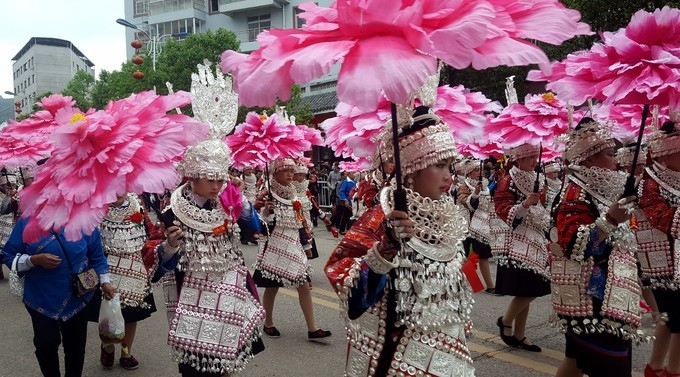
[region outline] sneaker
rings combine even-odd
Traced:
[[[270,327],[263,326],[263,331],[268,337],[273,338],[279,338],[281,335],[279,331],[274,326]]]
[[[114,364],[115,354],[115,349],[110,353],[108,353],[105,349],[103,345],[101,346],[100,355],[100,362],[102,365],[102,367],[107,369],[112,368]]]
[[[130,355],[129,357],[125,358],[121,357],[119,360],[121,367],[122,367],[127,370],[134,370],[138,368],[140,363],[136,360],[134,356]]]
[[[308,332],[308,339],[319,339],[329,337],[332,335],[330,331],[322,330],[323,329],[319,329],[317,330],[312,332]]]

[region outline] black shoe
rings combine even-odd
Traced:
[[[503,330],[506,328],[512,329],[512,326],[505,325],[502,320],[502,316],[498,318],[497,323],[498,328],[499,326],[500,337],[505,344],[512,347],[517,347],[517,340],[514,336],[510,335],[504,335]]]
[[[502,296],[502,294],[496,292],[495,288],[488,288],[484,290],[484,293],[495,296]]]
[[[323,329],[319,329],[317,330],[312,332],[308,332],[308,338],[311,339],[319,339],[329,337],[332,335],[330,331],[322,330]]]
[[[529,344],[525,343],[526,339],[526,337],[522,338],[521,340],[516,338],[514,336],[512,337],[516,343],[515,347],[526,350],[532,352],[540,352],[542,351],[541,347],[538,346],[533,344]]]
[[[249,245],[249,242],[245,240],[241,240],[240,242],[244,245]]]
[[[279,331],[274,326],[270,327],[263,326],[263,331],[268,337],[273,338],[279,338],[281,335]]]

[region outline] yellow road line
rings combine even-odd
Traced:
[[[519,356],[514,353],[508,352],[504,350],[498,350],[481,345],[474,342],[468,342],[468,346],[470,350],[484,355],[490,357],[516,365],[517,365],[553,376],[556,375],[557,367],[552,365]]]

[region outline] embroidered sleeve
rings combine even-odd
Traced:
[[[388,240],[384,226],[385,217],[380,206],[374,206],[367,211],[353,226],[334,250],[326,264],[325,271],[330,282],[348,311],[351,317],[358,316],[380,298],[385,287],[386,279],[385,275],[372,270],[367,262],[366,256],[377,241],[385,247],[377,251],[379,256],[385,260],[392,260],[396,251]]]
[[[510,175],[506,175],[498,184],[494,198],[496,214],[502,220],[512,226],[516,216],[516,212],[521,210],[517,208],[516,202],[517,200],[516,194],[511,189],[511,179]]]
[[[576,260],[580,261],[593,253],[589,250],[594,245],[591,241],[593,235],[592,230],[597,231],[594,224],[596,219],[597,214],[593,213],[589,205],[580,198],[581,192],[577,186],[572,184],[566,189],[564,197],[558,207],[556,213],[556,225],[558,233],[558,242],[562,249],[566,251],[566,256]],[[599,236],[599,232],[596,236],[595,241]]]
[[[671,206],[660,193],[660,188],[657,182],[655,181],[645,173],[644,183],[642,189],[642,194],[639,201],[640,206],[651,225],[676,239],[680,238],[680,208]]]

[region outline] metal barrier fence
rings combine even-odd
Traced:
[[[331,208],[333,204],[331,200],[331,196],[332,190],[329,186],[326,175],[319,174],[317,180],[319,188],[318,202],[320,207],[325,208]]]

